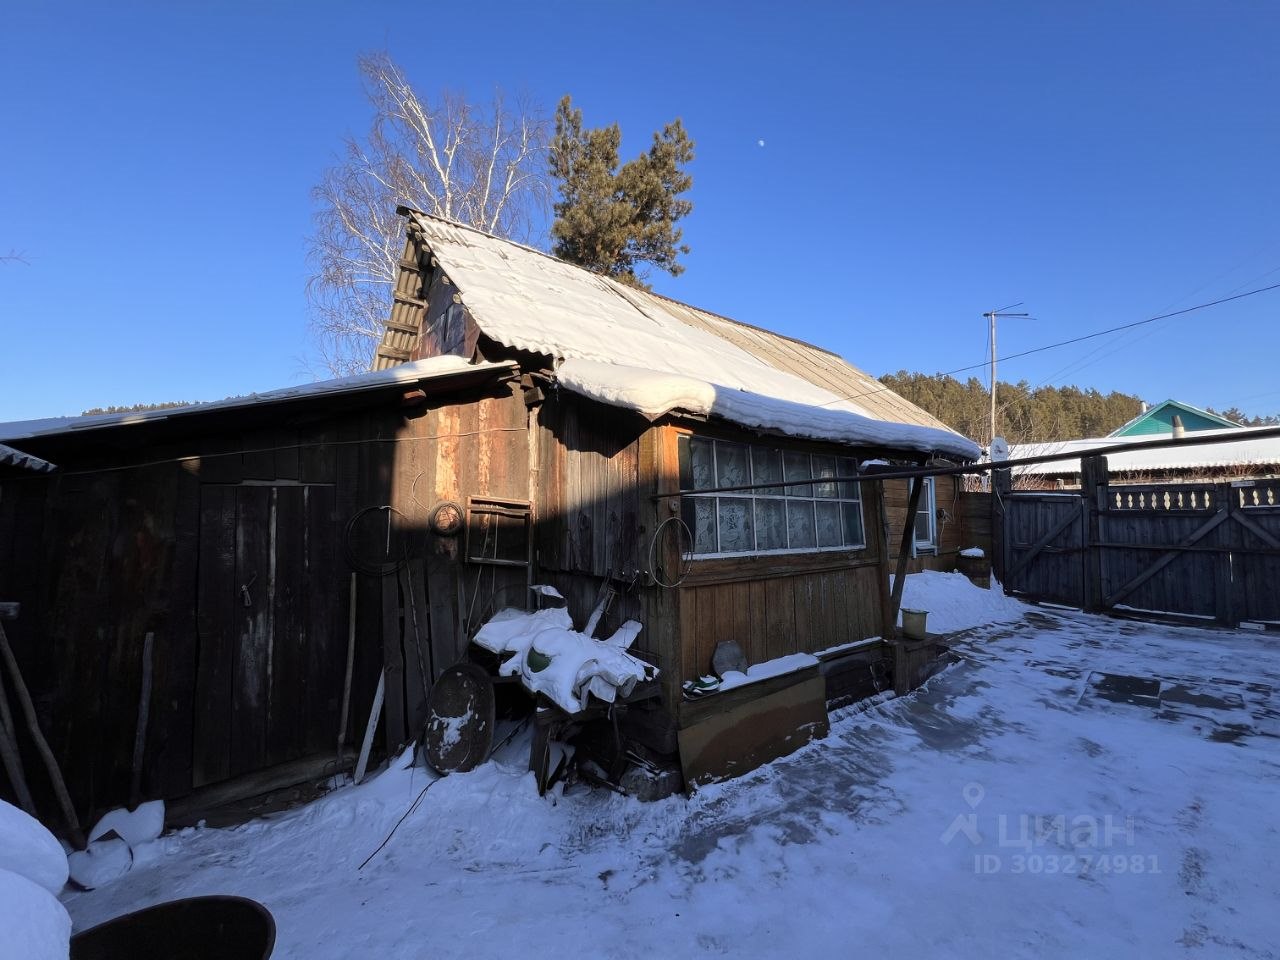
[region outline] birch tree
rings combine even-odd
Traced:
[[[546,168],[550,121],[528,103],[509,104],[499,90],[488,103],[473,103],[457,92],[444,92],[434,101],[415,89],[388,54],[381,52],[359,58],[359,67],[374,119],[365,138],[346,137],[340,162],[328,170],[313,192],[317,208],[309,252],[316,271],[308,283],[312,331],[327,369],[338,376],[367,370],[390,313],[391,296],[403,247],[403,222],[395,211],[400,204],[477,227],[491,234],[527,241],[544,222],[548,192]]]

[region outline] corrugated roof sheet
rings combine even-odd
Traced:
[[[1187,434],[1188,438],[1230,435],[1240,436],[1240,440],[1197,446],[1191,445],[1149,450],[1139,450],[1107,455],[1109,472],[1136,472],[1220,467],[1280,465],[1280,437],[1256,437],[1248,434],[1269,428],[1236,428],[1200,431]],[[1010,448],[1010,459],[1064,454],[1064,459],[1015,468],[1014,473],[1040,475],[1072,475],[1080,472],[1079,452],[1123,444],[1148,443],[1171,439],[1171,433],[1134,437],[1110,437],[1015,445]]]
[[[902,425],[900,446],[925,452],[938,450],[935,430],[949,435],[950,455],[978,456],[976,446],[834,355],[811,346],[634,289],[537,251],[468,227],[422,214],[413,214],[410,225],[453,282],[475,322],[488,337],[507,346],[553,357],[610,363],[705,380],[716,385],[831,411],[843,411]]]
[[[399,384],[409,384],[473,374],[477,369],[498,371],[515,367],[510,363],[490,363],[472,364],[455,356],[442,356],[404,364],[385,370],[316,382],[212,402],[163,409],[4,423],[0,423],[0,440],[16,441],[36,437],[168,420],[189,415],[278,403],[305,398],[359,393]]]
[[[39,472],[48,472],[57,469],[53,464],[3,444],[0,444],[0,466],[9,466]]]

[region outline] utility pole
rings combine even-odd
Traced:
[[[994,442],[997,435],[997,417],[996,394],[997,376],[996,329],[998,317],[1007,317],[1030,318],[1029,313],[1007,313],[1012,308],[1023,304],[1015,303],[1002,308],[982,314],[989,322],[990,352],[990,385],[989,389],[990,409],[990,431],[989,444]]]

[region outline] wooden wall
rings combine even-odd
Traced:
[[[908,560],[908,570],[913,573],[928,570],[950,571],[955,569],[960,550],[975,546],[980,547],[990,558],[991,546],[990,494],[962,490],[963,479],[955,476],[935,476],[935,506],[940,515],[936,518],[938,542],[936,551],[920,553]],[[897,562],[903,525],[907,518],[909,487],[907,480],[885,480],[885,508],[889,523],[890,560]]]
[[[881,508],[880,484],[869,482],[862,485],[863,517],[867,546],[856,550],[692,560],[686,580],[676,594],[678,626],[678,668],[681,681],[709,673],[716,644],[736,640],[751,665],[801,651],[809,653],[882,634],[887,585],[884,515]],[[662,489],[678,489],[677,441],[686,428],[663,427],[667,455],[662,465]],[[846,450],[771,438],[769,442],[783,447],[848,455]],[[732,437],[721,429],[710,435],[751,440],[749,436]]]
[[[128,799],[145,634],[154,633],[154,676],[142,782],[143,798],[184,796],[199,786],[308,756],[332,757],[336,747],[346,653],[351,568],[343,551],[348,521],[365,507],[392,506],[391,549],[409,560],[392,576],[357,575],[355,666],[347,733],[353,743],[363,730],[380,668],[389,664],[385,741],[389,747],[417,734],[425,672],[434,675],[460,657],[469,623],[489,613],[496,596],[527,603],[526,571],[461,563],[462,538],[437,537],[426,529],[434,505],[475,495],[528,501],[531,471],[526,409],[519,386],[499,385],[402,411],[398,397],[374,409],[263,429],[238,429],[232,413],[159,436],[150,426],[121,428],[112,440],[62,439],[54,476],[18,476],[0,482],[0,597],[22,602],[22,615],[5,625],[83,821]],[[379,560],[385,552],[387,511],[371,511],[352,537],[357,556]],[[38,792],[44,783],[34,756],[26,767]]]
[[[646,625],[632,651],[658,663],[660,650],[656,637],[662,626],[646,615],[648,595],[654,588],[643,579],[644,557],[654,525],[645,518],[651,511],[652,472],[641,468],[643,442],[651,430],[649,423],[639,416],[562,393],[550,395],[538,411],[537,558],[540,579],[559,588],[579,629],[596,604],[602,584],[608,577],[619,591],[596,635],[605,636],[627,619],[639,619]]]

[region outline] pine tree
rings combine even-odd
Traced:
[[[646,288],[643,269],[647,264],[678,276],[684,269],[676,258],[690,252],[676,223],[693,209],[690,201],[679,198],[693,183],[683,167],[693,159],[694,146],[678,118],[654,135],[649,151],[619,166],[620,129],[617,123],[601,128],[583,129],[581,111],[573,108],[568,95],[558,105],[550,154],[550,171],[558,183],[560,199],[554,206],[556,219],[552,227],[555,256],[632,285]]]

